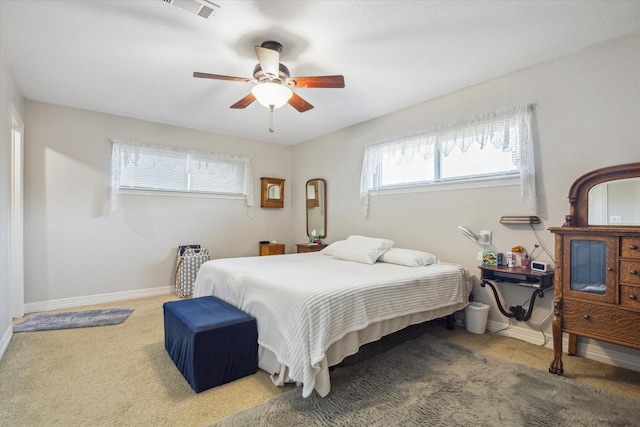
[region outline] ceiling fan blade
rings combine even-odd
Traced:
[[[261,69],[267,76],[271,78],[279,76],[279,53],[278,51],[260,46],[255,46],[255,51],[259,61]]]
[[[314,108],[314,106],[309,103],[301,97],[299,96],[295,93],[293,93],[293,96],[289,99],[288,103],[292,106],[298,111],[302,113]]]
[[[230,106],[230,108],[235,109],[243,109],[250,105],[250,104],[256,100],[255,96],[251,93],[249,93],[249,94],[234,104]]]
[[[252,80],[248,78],[237,77],[222,75],[215,74],[211,74],[198,72],[194,72],[192,77],[199,78],[204,78],[222,80],[233,81],[248,82]]]
[[[294,82],[293,87],[300,88],[345,88],[344,77],[341,75],[332,75],[330,76],[321,76],[299,77],[293,77],[289,80]]]

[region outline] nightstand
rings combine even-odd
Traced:
[[[519,267],[510,267],[486,265],[480,265],[482,283],[480,286],[484,288],[487,285],[492,289],[498,308],[503,315],[509,318],[514,318],[519,321],[526,321],[530,319],[534,305],[537,296],[542,298],[545,290],[549,289],[553,286],[554,276],[553,271],[540,272]],[[528,309],[524,309],[521,305],[513,306],[509,307],[509,313],[504,309],[497,293],[495,285],[497,283],[534,289]]]
[[[281,255],[285,253],[285,244],[273,243],[266,244],[259,244],[260,250],[260,256]]]
[[[301,244],[296,244],[297,249],[297,253],[303,253],[316,252],[320,251],[328,245],[326,244],[318,244],[305,243]]]

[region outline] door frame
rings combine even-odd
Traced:
[[[10,270],[12,313],[14,318],[24,317],[24,199],[23,195],[24,173],[24,124],[15,106],[11,104],[11,176],[10,193],[11,201],[10,224]]]

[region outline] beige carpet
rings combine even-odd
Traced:
[[[162,307],[164,301],[177,299],[173,294],[78,308],[135,307],[133,314],[122,324],[102,327],[23,333],[15,334],[0,364],[0,425],[5,426],[178,426],[204,426],[235,412],[253,406],[294,386],[279,388],[273,386],[267,374],[261,371],[254,375],[198,394],[194,393],[176,368],[164,349]],[[552,356],[551,350],[516,340],[490,334],[478,335],[467,333],[463,328],[448,332],[442,325],[427,325],[429,333],[487,354],[539,368],[544,376]],[[566,376],[597,387],[640,400],[640,373],[612,367],[582,358],[564,357]]]

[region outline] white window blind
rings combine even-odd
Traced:
[[[121,189],[160,191],[172,191],[190,193],[202,193],[232,195],[245,195],[249,207],[253,206],[253,189],[250,158],[249,157],[171,148],[147,145],[131,141],[112,140],[111,176],[109,204],[111,213],[116,210],[118,194]]]
[[[531,105],[526,105],[484,115],[468,120],[453,123],[409,136],[370,145],[365,148],[361,178],[360,195],[363,212],[366,217],[368,210],[369,191],[389,188],[432,184],[441,182],[458,181],[481,178],[490,178],[514,175],[520,175],[522,200],[527,207],[536,212],[535,173],[531,133]]]

